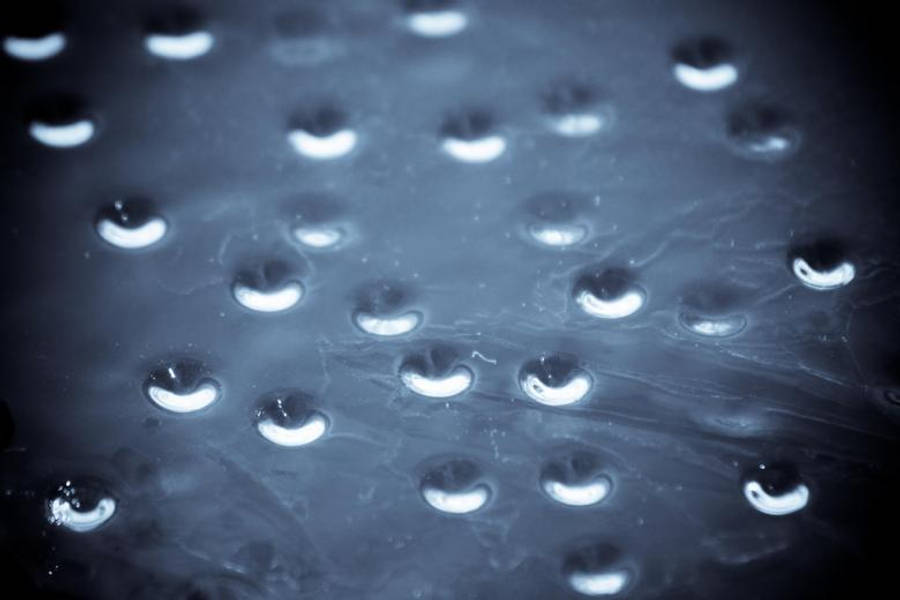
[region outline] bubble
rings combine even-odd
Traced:
[[[584,312],[593,317],[608,319],[617,319],[627,317],[635,313],[645,304],[646,294],[634,281],[633,275],[622,269],[595,269],[578,277],[574,285],[573,296],[576,303]]]
[[[683,41],[673,51],[673,58],[675,62],[673,72],[677,80],[684,86],[697,91],[708,92],[719,91],[734,84],[738,78],[738,70],[733,61],[733,53],[728,44],[722,40],[712,37],[702,37]]]
[[[296,447],[310,444],[321,438],[329,430],[330,422],[324,413],[316,409],[314,399],[307,394],[296,390],[286,390],[272,393],[263,398],[256,413],[256,429],[265,439],[277,445],[287,447]]]
[[[404,335],[414,330],[420,326],[423,320],[422,313],[409,308],[410,292],[403,286],[395,282],[381,281],[372,284],[360,292],[357,302],[357,309],[353,315],[353,321],[364,332],[373,335],[383,337]]]
[[[291,129],[288,134],[288,141],[297,153],[314,160],[333,160],[349,154],[356,146],[358,141],[356,132],[347,126],[347,119],[343,112],[331,107],[322,106],[297,115],[292,119]]]
[[[430,38],[441,38],[455,35],[463,31],[467,26],[469,21],[466,13],[456,7],[458,3],[453,0],[406,0],[405,4],[406,14],[406,24],[410,31],[420,36]]]
[[[694,285],[684,298],[682,311],[679,316],[679,321],[682,327],[694,334],[706,337],[727,337],[736,335],[744,330],[747,325],[747,318],[735,312],[740,296],[737,290],[719,284],[707,282],[701,282]]]
[[[472,385],[474,378],[473,372],[467,366],[458,364],[456,353],[451,349],[443,347],[436,347],[421,355],[408,358],[400,368],[400,377],[405,386],[413,392],[423,396],[435,398],[449,398],[460,394],[468,390]]]
[[[43,98],[33,105],[29,111],[28,120],[29,133],[33,139],[46,146],[63,149],[76,147],[84,144],[94,137],[96,130],[96,125],[94,121],[89,115],[82,100],[76,96],[65,94],[58,94]]]
[[[776,464],[760,464],[745,475],[743,483],[743,494],[753,508],[762,513],[774,516],[783,516],[799,511],[807,505],[810,493],[808,488],[802,481],[796,469],[790,465],[774,463]]]
[[[607,127],[611,120],[610,111],[599,104],[595,90],[584,83],[558,82],[542,94],[543,106],[550,128],[556,133],[565,137],[584,137],[594,135]]]
[[[474,512],[485,506],[492,496],[491,487],[483,480],[480,469],[474,462],[464,459],[453,459],[436,466],[427,473],[422,480],[420,491],[424,500],[432,507],[440,512],[452,514],[466,514]]]
[[[102,526],[114,516],[117,506],[116,500],[104,490],[101,484],[88,479],[75,483],[68,481],[58,487],[47,502],[48,520],[52,525],[60,526],[77,533],[84,533],[92,531]]]
[[[612,479],[602,472],[597,457],[587,452],[577,451],[559,459],[548,462],[541,471],[540,486],[550,499],[565,505],[581,507],[594,505],[607,498],[612,489]]]
[[[527,396],[536,402],[549,406],[563,406],[579,402],[585,398],[593,385],[592,378],[588,373],[577,366],[577,361],[571,356],[558,354],[547,356],[542,356],[525,364],[520,372],[519,379],[520,386]]]
[[[6,35],[3,41],[4,51],[11,57],[22,61],[33,62],[47,60],[56,56],[64,50],[67,40],[64,30],[66,23],[65,12],[60,2],[43,2],[16,6],[15,10],[7,11],[4,15]]]
[[[506,138],[494,132],[494,121],[492,116],[484,110],[470,110],[448,117],[441,129],[442,141],[441,146],[444,152],[456,160],[466,163],[484,163],[492,161],[499,157],[506,150]]]
[[[780,109],[766,104],[747,104],[732,112],[727,121],[727,131],[733,147],[738,154],[751,159],[769,161],[781,159],[793,153],[799,147],[801,139],[800,133],[786,113]]]
[[[211,32],[203,29],[202,18],[190,8],[182,6],[174,9],[159,13],[152,18],[148,24],[148,31],[144,39],[145,48],[150,53],[163,59],[182,61],[191,60],[207,54],[212,48],[215,40]]]
[[[286,263],[278,260],[270,260],[243,269],[237,274],[233,287],[233,294],[238,303],[251,310],[259,312],[279,312],[287,310],[299,303],[305,293],[305,289],[298,279],[292,267]]]
[[[61,53],[66,44],[66,36],[60,32],[55,32],[38,37],[22,37],[10,36],[5,38],[3,44],[4,50],[9,56],[25,61],[40,61],[49,59]]]
[[[168,411],[179,413],[187,413],[202,410],[218,400],[220,393],[220,385],[210,377],[205,366],[198,362],[190,359],[183,359],[164,362],[150,373],[145,384],[145,393],[154,404]]]
[[[579,548],[567,554],[563,562],[563,575],[573,590],[581,594],[591,596],[607,596],[622,593],[632,582],[633,576],[631,570],[623,565],[620,551],[613,546],[605,543],[597,543]]]
[[[96,224],[96,229],[101,238],[108,243],[114,246],[125,249],[139,249],[153,245],[163,238],[167,230],[167,222],[155,213],[150,202],[141,198],[130,198],[122,200],[118,200],[100,210]]]
[[[855,266],[846,259],[846,249],[840,241],[835,239],[824,238],[806,245],[793,246],[788,254],[788,259],[792,272],[803,285],[811,289],[822,291],[832,290],[848,285],[855,277]]]

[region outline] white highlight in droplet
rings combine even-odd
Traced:
[[[422,317],[417,311],[410,311],[400,315],[389,317],[380,317],[367,313],[360,312],[355,315],[356,324],[364,331],[370,334],[380,336],[396,336],[405,334],[413,330],[420,324]]]
[[[95,130],[95,124],[86,118],[72,123],[63,125],[51,125],[37,121],[31,123],[29,129],[30,134],[34,139],[47,146],[62,148],[70,148],[84,144],[93,137]]]
[[[535,240],[544,245],[558,247],[564,247],[576,244],[584,240],[587,236],[588,231],[586,227],[582,225],[572,224],[534,224],[529,227],[529,233]]]
[[[696,334],[708,337],[726,337],[734,335],[742,331],[746,326],[746,319],[741,316],[728,316],[713,318],[687,314],[683,314],[680,320],[684,327]]]
[[[310,444],[323,436],[328,427],[328,420],[321,414],[315,413],[299,426],[292,428],[283,427],[270,418],[260,420],[257,424],[257,430],[265,439],[279,446],[296,447]]]
[[[457,34],[466,28],[468,24],[468,18],[466,14],[460,11],[450,10],[438,11],[419,12],[408,16],[406,22],[410,30],[420,36],[432,38],[448,37]]]
[[[66,40],[64,34],[56,32],[37,38],[31,38],[10,36],[4,39],[4,49],[7,54],[15,58],[26,61],[39,61],[48,59],[58,54],[65,48]]]
[[[801,482],[793,488],[780,495],[769,495],[758,481],[752,480],[745,483],[743,490],[745,496],[753,508],[765,514],[776,516],[791,514],[802,509],[807,505],[809,497],[809,488]]]
[[[66,498],[56,497],[50,503],[50,519],[51,523],[62,526],[72,531],[80,533],[88,532],[96,529],[106,522],[114,515],[116,508],[116,501],[110,497],[102,497],[93,509],[86,511],[80,511],[74,508]]]
[[[464,514],[476,511],[483,507],[490,497],[490,488],[485,484],[480,484],[468,491],[448,492],[432,486],[423,486],[422,494],[427,503],[439,511],[454,514]]]
[[[322,226],[324,227],[298,227],[293,230],[293,235],[300,243],[311,248],[320,249],[325,249],[330,248],[338,244],[344,238],[344,233],[340,228]]]
[[[551,119],[550,123],[553,130],[559,134],[568,137],[586,137],[597,133],[605,126],[605,119],[600,115],[592,113],[573,113],[555,117]]]
[[[411,368],[406,368],[401,371],[401,379],[408,389],[419,395],[436,398],[448,398],[463,393],[471,386],[473,379],[472,371],[465,366],[459,365],[449,375],[439,378],[430,378],[422,375]]]
[[[357,144],[357,133],[350,129],[344,129],[323,137],[316,136],[302,129],[289,131],[288,138],[295,151],[302,155],[315,160],[329,160],[339,158],[351,152]]]
[[[572,573],[569,577],[569,583],[576,592],[586,595],[594,596],[613,595],[622,591],[628,582],[629,578],[629,574],[626,570],[597,573],[590,573],[578,572]]]
[[[298,282],[291,281],[287,283],[278,290],[264,292],[236,282],[233,288],[234,297],[240,304],[249,309],[261,312],[277,312],[286,310],[297,304],[301,299],[304,293],[304,287]]]
[[[583,484],[571,485],[555,480],[547,479],[542,480],[542,487],[547,495],[557,502],[571,506],[589,506],[600,502],[607,497],[611,488],[609,480],[603,476],[592,481]]]
[[[506,141],[504,137],[498,135],[494,135],[474,140],[467,140],[451,137],[445,139],[442,143],[442,149],[456,160],[468,163],[482,163],[489,162],[499,157],[506,150]]]
[[[829,290],[844,286],[850,283],[855,278],[855,268],[852,263],[845,261],[830,270],[824,271],[818,271],[812,268],[803,258],[798,257],[793,260],[792,266],[794,274],[804,285],[812,289],[819,290]]]
[[[97,228],[98,234],[107,242],[118,247],[128,249],[137,249],[146,247],[156,243],[163,238],[167,230],[167,223],[160,217],[155,217],[138,227],[132,228],[124,227],[112,220],[105,218],[99,221]]]
[[[699,68],[678,62],[673,68],[674,75],[681,84],[693,90],[705,92],[718,91],[734,84],[738,78],[738,70],[735,65],[728,63],[708,68]]]
[[[586,396],[592,385],[592,380],[585,372],[578,372],[564,385],[556,387],[546,385],[538,376],[531,374],[525,375],[520,383],[521,387],[528,397],[539,403],[550,406],[563,406],[578,402]]]
[[[152,401],[163,409],[178,413],[187,413],[202,410],[217,400],[219,393],[218,387],[210,383],[204,383],[192,392],[185,394],[178,394],[159,386],[153,385],[148,386],[148,394]]]
[[[635,313],[643,306],[645,299],[644,294],[637,290],[632,290],[615,299],[603,300],[587,290],[582,290],[576,297],[576,302],[584,312],[594,317],[608,319],[617,319],[626,317]]]
[[[172,60],[190,60],[206,54],[213,47],[214,37],[209,31],[198,31],[192,33],[181,35],[151,34],[145,37],[145,47],[151,53],[160,57]]]

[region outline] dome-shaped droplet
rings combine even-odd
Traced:
[[[583,137],[593,135],[606,128],[611,120],[610,110],[599,104],[596,91],[591,87],[585,84],[577,82],[556,82],[543,93],[542,98],[544,111],[551,129],[558,134],[567,137]]]
[[[679,315],[679,322],[685,329],[694,334],[706,337],[722,338],[736,335],[746,328],[747,320],[745,316],[738,311],[739,295],[737,290],[726,286],[707,282],[700,282],[694,284],[684,296],[681,311]]]
[[[139,249],[155,244],[163,238],[168,228],[165,220],[155,212],[151,202],[141,198],[129,198],[116,201],[100,210],[96,223],[97,232],[103,240],[116,247],[127,249]]]
[[[10,57],[23,61],[36,62],[50,59],[62,52],[68,41],[65,32],[66,18],[61,3],[44,1],[39,3],[22,3],[13,10],[4,13],[3,48]]]
[[[774,516],[782,516],[796,512],[804,508],[808,503],[810,494],[809,489],[801,479],[796,469],[789,465],[781,463],[761,464],[752,469],[745,475],[742,486],[744,496],[753,508],[762,513]]]
[[[344,217],[345,210],[341,199],[330,194],[313,192],[304,194],[291,199],[286,209],[288,219],[290,223],[290,235],[307,250],[320,251],[330,251],[343,247],[350,237],[353,228]]]
[[[456,0],[406,0],[404,3],[406,24],[410,31],[419,36],[430,38],[441,38],[456,35],[465,29],[469,21],[467,13],[463,11]]]
[[[555,501],[568,506],[588,506],[596,504],[606,499],[612,489],[612,479],[602,471],[602,466],[598,458],[592,454],[581,451],[576,451],[546,463],[541,471],[540,480],[540,487],[548,497]]]
[[[673,49],[674,66],[673,71],[675,78],[683,85],[696,91],[709,92],[721,90],[734,84],[738,78],[738,68],[734,62],[733,53],[729,45],[721,39],[710,37],[701,37],[683,41]]]
[[[519,375],[519,383],[521,388],[527,396],[536,402],[549,406],[563,406],[579,402],[586,397],[593,384],[593,380],[589,374],[578,366],[577,361],[572,357],[567,355],[555,354],[547,356],[542,356],[525,364]]]
[[[145,392],[151,401],[162,409],[178,413],[187,413],[202,410],[216,401],[220,395],[220,386],[209,374],[208,369],[199,362],[189,359],[176,359],[162,363],[150,373],[145,383]]]
[[[179,6],[158,12],[148,22],[144,43],[146,50],[153,55],[166,59],[183,61],[197,58],[206,54],[212,49],[215,40],[213,34],[205,28],[202,17],[191,8],[184,6]]]
[[[50,496],[47,503],[47,517],[50,523],[78,533],[85,533],[95,530],[111,519],[116,512],[117,504],[116,500],[107,492],[102,484],[89,478],[76,481],[68,480],[58,486]]]
[[[235,278],[232,290],[235,299],[244,307],[254,311],[263,312],[279,312],[287,310],[298,304],[304,295],[305,289],[300,281],[295,269],[288,263],[278,260],[267,260],[248,266],[239,271]]]
[[[747,158],[768,161],[778,160],[792,154],[800,146],[801,136],[799,131],[785,111],[767,104],[746,104],[732,112],[727,121],[727,130],[732,146],[736,152]]]
[[[330,106],[319,106],[298,113],[293,117],[288,134],[288,141],[297,153],[308,158],[318,160],[330,160],[339,158],[349,154],[357,145],[357,134],[348,124],[346,115],[342,111]]]
[[[458,362],[458,357],[452,349],[438,346],[424,353],[407,358],[400,369],[400,377],[405,386],[413,392],[422,396],[437,398],[448,398],[461,394],[470,388],[474,379],[473,371],[468,367]]]
[[[646,294],[642,288],[635,283],[633,275],[629,272],[622,269],[605,269],[599,268],[588,271],[576,279],[573,290],[573,297],[576,303],[584,312],[593,317],[608,319],[617,319],[627,317],[635,313],[645,304]]]
[[[383,281],[371,284],[363,289],[360,293],[357,300],[357,307],[353,315],[353,322],[364,332],[376,336],[389,337],[403,335],[408,333],[419,327],[423,320],[422,313],[410,307],[411,295],[408,289],[404,286],[395,282]]]
[[[292,447],[308,445],[321,438],[328,430],[330,422],[326,415],[317,409],[313,398],[307,394],[296,390],[286,390],[272,393],[262,398],[256,413],[256,429],[265,439],[279,446]]]
[[[45,146],[63,149],[76,147],[84,144],[94,137],[96,130],[96,124],[94,118],[89,113],[83,100],[75,96],[66,94],[58,94],[43,98],[32,105],[28,112],[28,126],[31,137]]]
[[[472,461],[465,459],[453,459],[435,466],[426,473],[422,480],[420,489],[423,499],[432,507],[441,512],[455,514],[464,514],[474,512],[485,506],[492,496],[491,487],[483,478],[480,468]]]
[[[528,238],[542,246],[563,248],[580,243],[587,239],[590,231],[586,220],[581,217],[583,200],[579,195],[565,192],[547,192],[530,197],[526,202],[524,208],[525,228]]]
[[[469,110],[450,116],[444,123],[441,129],[442,140],[441,145],[443,151],[456,160],[466,163],[484,163],[492,161],[499,157],[506,150],[506,139],[496,131],[493,116],[484,110]]]
[[[822,291],[834,289],[848,285],[855,277],[855,267],[847,258],[847,250],[840,241],[833,239],[821,239],[812,243],[792,247],[788,254],[789,265],[793,273],[802,284],[809,288]]]
[[[580,547],[568,553],[563,560],[562,573],[571,588],[581,594],[589,596],[610,596],[618,594],[626,590],[630,585],[634,577],[632,571],[624,563],[619,549],[609,544],[603,543],[595,543]]]

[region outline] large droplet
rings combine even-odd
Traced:
[[[809,489],[801,479],[797,470],[793,466],[782,463],[759,464],[745,474],[742,486],[743,492],[745,497],[753,508],[762,513],[774,516],[783,516],[799,511],[807,505],[810,494]]]
[[[60,526],[77,533],[85,533],[95,530],[111,519],[115,513],[117,506],[116,500],[107,492],[102,484],[90,478],[86,478],[75,482],[68,480],[61,485],[51,494],[47,504],[48,520],[53,525]]]
[[[727,131],[732,146],[739,155],[755,160],[773,161],[789,156],[800,146],[801,134],[785,111],[772,105],[756,103],[743,105],[731,113],[727,121]]]
[[[400,369],[400,377],[405,386],[415,393],[423,396],[435,398],[448,398],[461,394],[470,388],[474,379],[473,371],[463,364],[459,364],[456,352],[449,348],[441,346],[436,346],[427,352],[407,358]]]
[[[96,129],[95,121],[88,111],[84,102],[81,98],[66,94],[58,94],[43,98],[31,106],[28,112],[28,124],[29,132],[33,139],[46,146],[63,149],[76,147],[84,144],[94,137]]]
[[[519,382],[520,386],[527,396],[538,403],[550,406],[564,406],[578,402],[585,398],[592,387],[593,381],[590,375],[579,367],[575,358],[567,355],[556,354],[547,356],[542,356],[525,364],[519,374]]]
[[[609,596],[618,594],[626,590],[633,581],[632,571],[625,565],[620,552],[617,547],[604,543],[595,543],[575,549],[565,556],[562,569],[563,575],[571,587],[578,593],[590,596]]]
[[[234,298],[244,307],[254,311],[263,312],[279,312],[287,310],[299,303],[305,293],[305,289],[300,281],[295,268],[283,261],[277,260],[267,260],[248,266],[239,271],[235,278],[233,289]]]
[[[407,334],[419,327],[423,320],[422,313],[410,307],[411,297],[410,291],[401,284],[389,281],[380,281],[371,284],[360,291],[357,301],[357,307],[353,315],[353,321],[364,332],[373,335],[383,337],[391,337]]]
[[[729,45],[721,39],[710,37],[700,37],[684,41],[673,49],[673,57],[674,61],[673,72],[677,80],[683,85],[696,91],[709,92],[721,90],[734,84],[738,78],[738,70],[733,60],[733,53]]]
[[[811,289],[823,291],[830,290],[845,286],[855,278],[855,267],[847,258],[847,250],[839,240],[827,238],[823,238],[812,243],[793,246],[788,253],[788,262],[793,273],[802,284]]]
[[[480,468],[472,461],[465,459],[452,459],[434,467],[426,473],[422,480],[420,489],[423,499],[432,507],[441,512],[453,514],[465,514],[477,511],[486,505],[492,495],[491,487],[484,481]]]
[[[406,24],[410,31],[422,37],[435,38],[441,38],[456,35],[465,29],[469,20],[467,14],[460,9],[456,0],[405,0],[404,4],[406,15]]]
[[[541,489],[554,501],[570,506],[588,506],[596,504],[604,500],[612,490],[612,479],[602,471],[602,467],[597,457],[589,452],[576,451],[546,463],[541,471],[540,480]]]
[[[346,114],[331,106],[320,106],[298,113],[293,117],[288,135],[288,140],[296,152],[308,158],[318,160],[330,160],[342,157],[350,153],[355,147],[357,143],[357,133],[348,126]]]
[[[125,249],[139,249],[155,244],[163,238],[167,230],[167,222],[156,213],[151,202],[142,198],[129,198],[116,201],[100,210],[96,224],[97,232],[103,240],[114,246]]]
[[[596,91],[589,85],[578,82],[556,82],[542,94],[543,108],[550,127],[556,133],[565,137],[584,137],[593,135],[608,127],[612,119],[610,111],[607,107],[602,106],[598,100]]]
[[[449,155],[460,162],[469,163],[484,163],[492,161],[499,157],[506,150],[506,139],[496,131],[493,117],[489,112],[478,109],[474,109],[451,115],[444,123],[441,129],[442,142],[440,147]]]
[[[587,314],[594,317],[606,319],[617,319],[626,317],[635,313],[645,304],[646,294],[642,288],[635,283],[633,274],[623,269],[613,269],[595,268],[583,274],[576,279],[573,289],[573,297],[577,305]]]
[[[172,9],[164,10],[156,14],[149,20],[144,41],[146,50],[152,54],[165,59],[182,61],[194,59],[206,54],[212,49],[215,40],[213,34],[204,28],[203,20],[199,14],[189,7],[179,6]]]
[[[299,390],[284,390],[271,393],[262,398],[256,413],[256,429],[265,439],[279,446],[296,447],[310,444],[321,438],[328,430],[330,422],[326,415],[318,410],[313,397]]]
[[[190,359],[177,359],[165,361],[152,371],[145,382],[145,392],[151,401],[162,409],[178,413],[187,413],[202,410],[216,401],[220,395],[220,384],[211,377],[207,368],[200,362]]]

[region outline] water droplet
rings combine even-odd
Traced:
[[[542,470],[540,478],[541,489],[554,501],[570,506],[590,506],[603,501],[609,494],[612,489],[612,479],[602,472],[597,457],[587,452],[578,451],[547,463]]]
[[[294,390],[284,390],[267,395],[261,401],[256,414],[256,429],[265,439],[279,446],[296,447],[310,444],[321,438],[328,430],[330,422],[324,413],[315,408],[315,403],[312,397],[302,392]]]
[[[220,385],[209,376],[208,369],[198,361],[184,359],[164,362],[150,373],[145,384],[145,391],[150,400],[159,407],[172,412],[181,413],[195,412],[206,408],[220,397]]]
[[[347,126],[347,119],[345,114],[333,107],[321,106],[296,115],[292,120],[291,127],[288,136],[288,140],[296,152],[308,158],[318,160],[330,160],[342,157],[350,153],[357,145],[357,135],[355,131]]]
[[[530,361],[523,366],[519,376],[519,382],[522,389],[528,397],[537,402],[549,406],[564,406],[578,402],[585,398],[592,387],[593,381],[590,375],[585,371],[577,366],[575,358],[567,355],[555,354]]]
[[[839,240],[824,238],[811,243],[792,247],[788,254],[788,258],[791,270],[801,283],[808,288],[821,291],[830,290],[845,286],[855,278],[855,266],[846,259],[847,252],[844,246]]]
[[[441,129],[442,141],[442,149],[449,155],[459,161],[467,163],[483,163],[492,161],[499,157],[506,150],[506,141],[504,137],[496,133],[493,117],[487,112],[482,110],[470,110],[450,116],[445,122]]]
[[[48,514],[47,518],[50,523],[57,526],[61,526],[73,532],[84,533],[95,530],[111,519],[115,513],[117,506],[117,502],[104,488],[100,483],[89,479],[85,479],[75,483],[68,481],[61,485],[52,493],[47,505]]]
[[[290,223],[290,235],[308,250],[323,251],[330,251],[342,247],[349,239],[353,228],[343,218],[344,208],[340,199],[327,193],[306,193],[298,197],[292,198],[286,209]]]
[[[28,120],[29,134],[36,140],[46,146],[57,148],[73,148],[84,144],[94,137],[96,130],[95,122],[89,115],[82,100],[75,96],[64,94],[60,94],[52,96],[45,97],[33,105],[29,111]]]
[[[292,266],[283,261],[275,260],[271,260],[246,267],[239,272],[235,279],[233,290],[234,297],[243,307],[260,312],[280,312],[289,309],[298,304],[306,291]]]
[[[294,237],[303,245],[314,249],[331,249],[335,247],[344,239],[345,235],[344,231],[340,227],[318,226],[309,226],[307,227],[298,227],[293,230]]]
[[[783,516],[799,511],[807,505],[810,493],[808,488],[802,481],[796,469],[790,465],[774,463],[776,464],[762,464],[752,469],[745,475],[743,483],[743,491],[744,495],[753,508],[762,513],[774,516]]]
[[[486,505],[492,495],[491,487],[484,481],[480,469],[474,462],[464,459],[453,459],[436,466],[423,477],[420,490],[425,501],[438,511],[454,514],[465,514],[477,511]]]
[[[575,194],[564,192],[550,192],[538,194],[529,198],[524,206],[527,237],[541,245],[562,248],[581,243],[588,237],[590,230],[586,222],[582,220],[579,213],[582,212],[584,203],[583,198]]]
[[[465,29],[468,24],[468,15],[458,8],[456,0],[406,0],[405,4],[406,14],[406,26],[414,33],[421,36],[431,38],[441,38],[456,35]]]
[[[64,49],[66,42],[65,34],[57,32],[33,38],[8,36],[4,40],[4,50],[9,56],[26,61],[41,61],[54,57]]]
[[[423,320],[422,313],[409,308],[410,292],[403,285],[393,282],[384,281],[375,283],[362,290],[358,297],[357,308],[353,315],[353,321],[363,331],[372,335],[381,336],[397,336],[406,334],[419,327]]]
[[[529,232],[535,240],[544,245],[560,247],[570,246],[581,242],[587,237],[588,231],[586,226],[578,224],[554,224],[542,223],[529,225]]]
[[[563,562],[563,574],[570,586],[578,593],[590,596],[607,596],[622,593],[632,582],[633,578],[632,571],[623,564],[620,551],[612,545],[600,543],[581,547],[567,554]]]
[[[148,24],[148,30],[144,40],[146,50],[152,54],[165,59],[182,61],[194,59],[206,54],[211,50],[214,44],[214,37],[211,32],[204,29],[201,16],[189,8],[181,6],[174,9],[159,13],[152,18]]]
[[[551,129],[560,135],[567,137],[586,137],[597,133],[608,126],[611,120],[611,115],[608,108],[602,107],[598,101],[596,92],[588,85],[576,82],[557,82],[545,91],[543,95],[543,106]]]
[[[465,365],[459,364],[457,353],[448,347],[437,346],[425,353],[407,358],[400,369],[400,377],[405,386],[413,392],[419,395],[436,398],[447,398],[461,394],[471,387],[474,379],[473,371]]]
[[[770,161],[777,160],[788,156],[798,149],[801,140],[800,133],[786,113],[780,109],[766,104],[749,104],[736,109],[728,118],[727,129],[732,145],[736,152],[747,158]]]
[[[42,2],[31,5],[18,6],[4,15],[6,35],[3,42],[4,50],[9,56],[19,60],[33,62],[47,60],[61,53],[66,45],[66,37],[64,31],[66,19],[62,5],[57,2]]]
[[[684,298],[682,311],[679,316],[679,322],[684,328],[694,334],[706,337],[727,337],[736,335],[746,328],[747,320],[743,315],[735,312],[740,296],[737,290],[714,283],[706,282],[701,282],[694,285]]]
[[[633,275],[628,271],[621,269],[603,269],[597,268],[586,273],[577,278],[573,290],[573,297],[580,308],[590,316],[606,319],[617,319],[629,316],[637,312],[644,304],[646,300],[646,294],[642,288],[635,283]]]
[[[96,222],[97,231],[101,238],[113,246],[126,249],[138,249],[153,245],[163,238],[167,230],[167,224],[165,220],[156,214],[151,203],[143,198],[131,198],[117,201],[101,209]]]
[[[738,78],[738,70],[733,61],[733,54],[729,45],[721,39],[710,37],[701,37],[681,42],[673,51],[674,64],[673,71],[676,78],[682,85],[697,91],[709,92],[721,90],[734,84]]]

